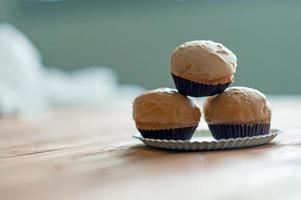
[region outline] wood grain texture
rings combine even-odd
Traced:
[[[131,103],[122,103],[114,105],[74,108],[61,108],[28,118],[1,118],[0,126],[0,199],[18,200],[53,199],[186,199],[291,199],[300,199],[301,193],[299,188],[301,183],[301,126],[299,113],[301,109],[301,98],[295,97],[273,97],[271,102],[274,109],[272,126],[286,130],[270,144],[262,146],[237,150],[198,152],[177,152],[157,150],[146,147],[130,137],[136,131],[131,118]],[[205,127],[204,121],[200,126]]]

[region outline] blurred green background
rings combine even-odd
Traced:
[[[89,65],[99,65],[111,67],[119,74],[121,83],[139,84],[149,89],[164,86],[173,86],[169,73],[169,55],[174,48],[184,41],[199,39],[209,39],[220,42],[235,52],[238,58],[238,67],[234,85],[241,85],[253,87],[269,94],[301,94],[301,89],[299,80],[301,71],[299,60],[301,56],[301,1],[280,1],[266,0],[246,1],[242,0],[220,1],[149,0],[138,0],[134,1],[124,0],[79,0],[57,1],[13,0],[0,0],[0,22],[10,22],[25,33],[41,51],[44,64],[51,67],[58,67],[71,70]]]

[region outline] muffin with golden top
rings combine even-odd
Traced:
[[[235,54],[220,43],[218,43],[208,40],[196,40],[183,43],[173,51],[170,60],[171,64],[170,65],[171,74],[175,83],[176,87],[181,94],[195,97],[210,96],[223,92],[233,81],[237,65],[237,60]]]
[[[134,100],[133,105],[133,116],[137,128],[143,137],[147,138],[162,139],[185,140],[189,140],[192,136],[199,123],[201,115],[199,108],[195,105],[191,99],[178,93],[177,90],[166,88],[160,88],[153,90],[149,91],[139,96]]]
[[[205,119],[215,139],[227,139],[231,138],[244,137],[268,134],[269,133],[271,118],[271,108],[269,102],[267,101],[266,96],[257,90],[251,88],[243,87],[231,87],[226,90],[222,93],[215,96],[209,97],[205,100],[203,108]]]

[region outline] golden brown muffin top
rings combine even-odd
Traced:
[[[159,129],[189,127],[195,126],[199,123],[201,114],[199,108],[195,106],[191,99],[178,93],[176,89],[162,88],[149,91],[139,96],[134,100],[133,105],[133,117],[135,121],[138,128],[151,129]]]
[[[175,75],[192,81],[209,84],[221,84],[228,83],[233,81],[233,76],[236,70],[237,64],[237,60],[235,54],[228,49],[220,43],[218,43],[208,40],[196,40],[183,43],[177,48],[173,51],[170,59],[171,65],[171,73]]]
[[[271,117],[271,108],[269,103],[266,98],[266,96],[257,90],[251,88],[243,87],[232,87],[227,89],[222,93],[215,96],[209,97],[205,100],[203,108],[205,119],[209,124],[220,124],[218,123],[227,124],[234,124],[241,123],[245,124],[256,123],[270,123]]]

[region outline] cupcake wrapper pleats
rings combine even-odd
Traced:
[[[225,139],[243,137],[249,137],[262,135],[267,134],[269,133],[270,125],[271,124],[264,124],[258,123],[260,124],[250,124],[246,125],[234,124],[220,124],[208,125],[211,132],[214,138],[218,140],[221,139]]]
[[[175,140],[190,140],[194,133],[197,127],[197,126],[193,127],[188,127],[182,128],[168,129],[150,130],[142,129],[138,129],[141,134],[144,138],[160,139]]]
[[[174,75],[175,74],[171,74],[173,78],[174,82],[179,93],[189,96],[196,97],[210,96],[221,93],[232,83],[228,83],[215,85],[198,83],[193,81],[188,80]]]

